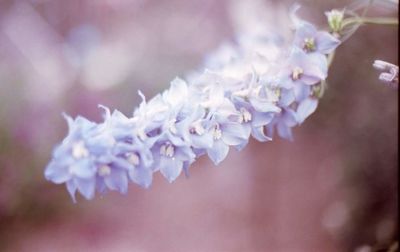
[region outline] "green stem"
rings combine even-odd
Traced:
[[[358,18],[349,18],[343,21],[343,27],[353,24],[367,24],[386,25],[399,25],[399,22],[397,18],[383,18],[365,17],[362,17]]]
[[[334,58],[335,54],[335,52],[331,52],[333,53],[329,54],[327,59],[328,63],[328,68],[330,66]]]

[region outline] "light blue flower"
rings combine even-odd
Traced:
[[[297,48],[295,46],[292,50],[288,60],[286,64],[282,69],[279,75],[280,80],[281,84],[284,88],[292,88],[299,84],[312,85],[319,83],[322,80],[326,80],[328,66],[326,56],[319,54],[308,54]]]
[[[307,53],[312,53],[329,54],[335,50],[340,43],[340,40],[339,40],[329,33],[325,31],[318,31],[315,26],[307,22],[303,22],[297,27],[294,39],[294,45],[301,49]]]
[[[74,120],[68,116],[65,115],[69,127],[69,131],[67,136],[60,145],[55,148],[52,159],[45,171],[45,178],[55,183],[66,183],[69,193],[75,202],[75,193],[77,189],[85,198],[90,199],[94,197],[96,186],[96,179],[98,168],[96,163],[96,159],[93,153],[98,154],[104,154],[107,149],[107,144],[111,144],[113,139],[106,137],[99,141],[101,137],[99,137],[99,126],[96,124],[82,117],[78,117]]]
[[[112,113],[107,107],[100,106],[104,111],[104,121],[96,124],[80,116],[73,120],[66,115],[70,132],[60,145],[55,148],[50,162],[45,171],[45,178],[57,184],[65,183],[74,202],[76,191],[80,192],[86,199],[92,199],[97,191],[101,193],[112,190],[122,193],[127,193],[129,180],[145,188],[152,184],[153,174],[158,171],[170,182],[174,182],[183,171],[187,176],[190,165],[200,156],[207,155],[216,166],[225,159],[231,146],[240,151],[248,143],[250,136],[259,141],[271,141],[275,132],[281,137],[289,140],[293,139],[292,128],[304,122],[317,108],[318,101],[314,93],[320,82],[326,79],[328,71],[327,54],[331,53],[338,45],[339,41],[328,33],[316,30],[315,26],[294,17],[296,28],[293,44],[290,48],[282,47],[282,41],[278,42],[275,36],[260,35],[242,37],[236,45],[231,44],[228,51],[222,52],[209,67],[214,69],[191,75],[188,81],[178,78],[174,79],[167,90],[149,100],[139,91],[142,101],[130,118],[115,109]]]
[[[238,118],[238,122],[242,125],[247,139],[251,134],[256,139],[263,142],[272,140],[264,134],[264,127],[271,122],[275,114],[280,112],[281,108],[278,106],[280,89],[277,87],[272,88],[265,83],[261,84],[257,83],[246,96],[242,97],[233,95],[232,98],[237,110],[239,113]],[[238,147],[239,150],[243,148],[248,141]]]
[[[225,159],[229,151],[229,146],[240,146],[248,142],[248,136],[246,133],[246,129],[237,120],[241,115],[236,109],[233,103],[229,99],[225,97],[224,92],[219,92],[220,88],[220,84],[215,84],[210,90],[210,97],[213,97],[211,101],[205,102],[211,107],[207,107],[209,111],[207,117],[208,121],[206,127],[208,131],[212,136],[212,143],[211,147],[205,149],[210,158],[216,165]]]
[[[283,138],[288,140],[293,141],[293,139],[292,128],[298,124],[297,116],[295,111],[289,108],[285,108],[287,109],[283,109],[280,113],[276,115],[271,123],[267,125],[267,133],[270,138],[273,138],[274,133],[276,129],[279,136]]]
[[[111,114],[106,107],[105,124],[108,127],[116,141],[116,143],[112,151],[112,155],[122,162],[127,164],[129,177],[132,181],[141,186],[147,188],[151,185],[152,181],[153,170],[151,168],[153,161],[153,157],[150,149],[154,143],[154,140],[150,138],[143,140],[140,139],[138,134],[135,120],[132,118],[128,118],[120,112],[116,110]]]
[[[202,149],[206,149],[211,147],[213,143],[213,138],[212,133],[207,127],[208,123],[208,119],[206,119],[207,112],[206,109],[198,105],[191,108],[191,113],[187,115],[188,116],[176,124],[176,128],[182,135],[183,140],[188,143],[194,148],[196,152],[200,154]]]
[[[195,155],[192,150],[191,147],[180,138],[175,136],[168,132],[164,132],[164,133],[157,137],[157,140],[155,144],[152,148],[152,151],[155,161],[153,165],[155,171],[159,170],[164,177],[171,183],[180,175],[183,170],[186,163],[192,163],[195,159]]]

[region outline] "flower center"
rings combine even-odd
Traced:
[[[77,159],[84,158],[89,156],[89,152],[85,146],[83,141],[79,141],[75,143],[74,143],[72,147],[72,156]]]
[[[167,142],[168,143],[163,144],[160,149],[160,154],[167,157],[173,157],[174,155],[175,149],[173,145],[171,143]]]
[[[222,136],[222,132],[220,128],[219,124],[215,124],[214,128],[213,129],[213,136],[214,140],[219,140]]]
[[[274,99],[275,104],[277,102],[278,102],[281,95],[281,89],[280,88],[276,88],[275,87],[274,92],[276,99]]]
[[[281,92],[280,88],[276,87],[266,87],[266,94],[267,100],[274,104],[276,104],[279,100],[281,93]]]
[[[301,77],[304,72],[302,68],[296,66],[293,70],[292,73],[291,77],[292,77],[293,80],[297,80],[301,78]]]
[[[103,165],[99,167],[98,172],[99,176],[100,176],[104,177],[111,174],[111,170],[110,166],[106,165]]]
[[[240,107],[241,118],[241,122],[247,123],[248,122],[252,120],[252,115],[246,108],[242,107],[241,109]]]
[[[307,52],[310,52],[315,50],[315,39],[311,37],[309,38],[305,38],[304,41],[303,49]]]
[[[134,166],[135,166],[139,165],[140,161],[140,159],[138,155],[134,153],[129,153],[125,156],[127,156],[127,161]]]

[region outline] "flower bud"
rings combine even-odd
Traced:
[[[341,31],[343,23],[344,15],[344,11],[342,10],[338,10],[334,9],[328,12],[324,12],[327,17],[329,26],[333,33],[338,33]]]

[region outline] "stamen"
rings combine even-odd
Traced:
[[[74,143],[72,147],[72,156],[77,159],[84,158],[89,156],[89,152],[85,146],[83,141],[79,141],[75,143]]]
[[[281,92],[280,88],[276,87],[265,87],[266,97],[267,95],[267,100],[274,104],[276,104],[279,100],[281,93]]]
[[[127,161],[134,166],[135,166],[139,165],[140,161],[140,159],[138,155],[134,153],[129,153],[125,156],[127,156]]]
[[[170,158],[174,156],[174,146],[170,143],[169,142],[161,146],[160,150],[160,154]]]
[[[109,175],[111,174],[111,170],[110,166],[107,165],[103,165],[99,167],[98,172],[99,176],[100,176],[104,177]]]
[[[219,140],[222,136],[222,132],[219,126],[219,124],[216,124],[214,127],[213,132],[213,136],[214,140]]]
[[[292,72],[292,75],[291,76],[293,80],[297,80],[301,78],[302,74],[304,73],[303,69],[299,67],[295,67]]]
[[[304,41],[303,49],[307,52],[310,52],[315,50],[315,42],[314,38],[310,37],[312,38],[305,38]]]
[[[241,109],[240,107],[241,117],[241,121],[246,123],[252,120],[252,115],[246,108],[242,107]]]

